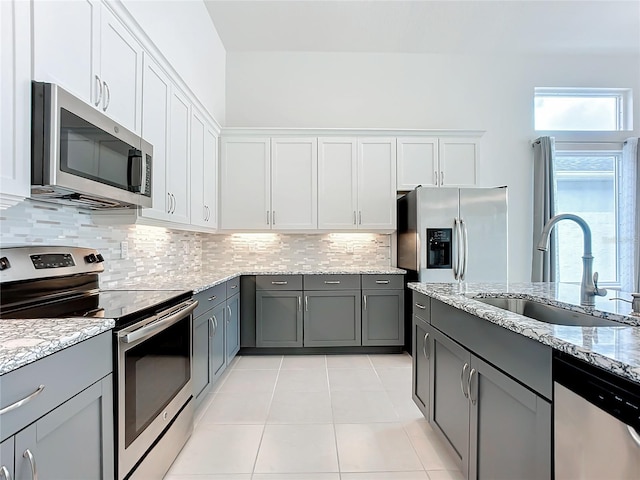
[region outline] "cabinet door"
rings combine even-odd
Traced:
[[[304,346],[358,346],[362,344],[361,331],[361,303],[359,290],[347,290],[343,291],[304,291]]]
[[[319,138],[318,143],[318,229],[352,230],[357,228],[357,140],[353,138]]]
[[[301,291],[256,291],[256,347],[303,347],[303,328],[302,295]]]
[[[26,2],[15,0],[0,2],[0,113],[0,185],[0,210],[20,201],[29,195],[30,177],[30,164],[29,159],[31,148],[31,70],[30,35],[30,5]],[[17,197],[12,199],[2,198],[2,193]]]
[[[431,358],[434,340],[432,327],[414,314],[412,323],[413,327],[412,340],[413,351],[412,380],[412,398],[425,417],[429,419],[430,408],[432,401],[431,394],[432,390],[431,385],[433,378],[431,370],[432,365]]]
[[[279,138],[271,140],[271,193],[272,229],[283,230],[298,230],[317,229],[317,138]]]
[[[458,465],[467,479],[469,451],[469,406],[467,384],[470,368],[470,353],[465,349],[435,329],[432,333],[433,337],[433,350],[431,355],[433,378],[433,390],[430,417],[432,426],[452,448],[454,454],[458,461]]]
[[[218,136],[215,130],[208,124],[206,124],[204,139],[204,154],[203,177],[204,181],[203,190],[203,196],[204,206],[207,214],[206,221],[206,226],[215,230],[218,225],[218,204],[217,200],[218,192]]]
[[[172,201],[170,221],[184,223],[190,223],[190,205],[189,150],[190,140],[189,136],[190,106],[189,102],[176,87],[172,85],[170,101],[169,144],[169,150],[170,154],[167,160],[167,189]]]
[[[221,145],[220,180],[220,224],[222,229],[253,230],[263,230],[271,228],[270,211],[270,138],[245,138],[241,139],[227,138],[222,138]]]
[[[4,441],[0,443],[0,478],[8,480],[15,478],[14,471],[14,436],[8,438]]]
[[[113,404],[112,377],[109,375],[61,405],[20,432],[15,435],[15,479],[32,479],[31,465],[27,451],[32,455],[38,471],[43,478],[62,479],[101,479],[106,480],[114,478],[113,433]]]
[[[404,332],[404,290],[362,290],[362,346],[381,346],[404,345],[405,341]]]
[[[103,7],[101,14],[100,55],[100,73],[103,91],[99,108],[116,121],[132,131],[139,133],[141,122],[142,70],[142,60],[143,54],[142,47],[117,18],[111,13],[107,7]]]
[[[479,142],[477,138],[440,138],[439,143],[440,186],[474,186],[477,182],[477,167],[479,155]]]
[[[210,358],[211,337],[214,330],[213,321],[210,311],[194,319],[193,332],[193,339],[192,343],[193,347],[192,373],[193,395],[197,405],[200,403],[206,394],[211,383]]]
[[[436,186],[439,184],[438,159],[438,137],[402,137],[397,139],[397,191],[407,191],[415,189],[418,185],[427,186]]]
[[[82,0],[74,1],[69,0],[60,2],[42,1],[32,1],[33,29],[33,80],[56,83],[86,102],[97,106],[101,103],[102,82],[99,76],[99,49],[101,1],[95,0]]]
[[[490,480],[497,479],[547,479],[552,477],[551,464],[551,404],[482,360],[472,355],[470,389],[471,411],[469,478]]]
[[[227,300],[226,305],[226,359],[228,365],[240,349],[240,295],[237,294]]]
[[[396,152],[395,139],[387,138],[368,138],[358,140],[358,228],[367,229],[374,229],[395,230],[396,226]]]
[[[170,80],[150,56],[145,54],[144,59],[144,81],[142,115],[142,136],[153,145],[152,176],[152,208],[141,209],[143,216],[162,220],[169,219],[170,203],[167,188],[168,137],[170,102],[170,93],[171,87]]]
[[[204,117],[193,107],[191,118],[190,159],[191,187],[191,225],[206,226],[207,212],[205,207],[204,196],[205,183],[204,174],[205,151],[204,144],[206,127]]]
[[[214,383],[222,374],[226,366],[225,337],[225,317],[226,303],[224,301],[210,312],[213,323],[213,333],[211,339],[210,351],[212,383]]]

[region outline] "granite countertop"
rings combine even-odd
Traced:
[[[554,283],[466,284],[408,283],[409,288],[549,346],[621,376],[640,383],[640,317],[629,315],[632,306],[627,302],[609,300],[614,297],[631,298],[629,294],[612,291],[605,297],[597,297],[595,307],[583,307],[579,306],[580,290],[579,285]],[[497,297],[532,299],[544,303],[619,322],[621,326],[607,327],[588,327],[557,325],[539,321],[496,307],[475,300],[471,297]]]
[[[101,333],[112,329],[115,325],[114,320],[103,318],[60,318],[56,319],[0,319],[0,375],[4,374]]]
[[[0,375],[4,374],[103,332],[112,329],[115,325],[114,319],[98,318],[83,318],[35,319],[1,319],[0,324]],[[392,267],[333,268],[311,267],[307,268],[289,267],[262,269],[243,269],[240,267],[226,270],[185,271],[182,275],[167,278],[145,277],[129,284],[122,284],[116,288],[105,288],[111,290],[192,290],[195,294],[239,276],[243,275],[326,274],[405,274],[404,270]]]

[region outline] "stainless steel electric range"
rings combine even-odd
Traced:
[[[115,319],[116,325],[113,331],[115,447],[117,480],[132,479],[162,478],[193,430],[193,413],[191,375],[192,365],[192,313],[197,305],[190,291],[156,290],[100,290],[98,276],[104,269],[104,257],[97,251],[85,247],[28,247],[0,248],[0,318],[42,318],[101,317]]]

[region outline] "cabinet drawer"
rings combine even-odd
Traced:
[[[404,275],[372,275],[368,274],[366,275],[362,275],[362,288],[365,289],[404,289]]]
[[[285,291],[294,290],[302,290],[302,275],[260,275],[256,277],[256,290],[281,290]]]
[[[194,297],[199,303],[194,312],[194,318],[198,317],[211,308],[226,300],[226,283],[222,283],[196,294]]]
[[[333,275],[304,275],[304,290],[337,290],[360,289],[360,275],[338,274]]]
[[[240,276],[238,276],[226,282],[226,297],[229,298],[236,294],[240,293]]]
[[[412,313],[419,318],[425,322],[430,323],[430,297],[414,291],[412,297],[413,302],[412,305]]]
[[[112,372],[112,332],[108,331],[72,346],[6,374],[0,377],[0,409],[5,408],[31,395],[38,390],[40,385],[44,385],[44,389],[25,404],[2,415],[0,425],[0,442],[33,422],[81,391]],[[82,368],[76,367],[82,364]]]

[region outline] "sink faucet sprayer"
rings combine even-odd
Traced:
[[[583,306],[595,306],[595,296],[605,296],[607,293],[606,289],[597,287],[598,275],[597,271],[592,273],[593,267],[593,261],[591,235],[591,231],[585,220],[578,216],[573,214],[560,214],[551,218],[544,227],[538,244],[537,249],[544,252],[548,251],[548,244],[551,231],[557,222],[564,220],[572,220],[580,226],[583,232],[584,241],[583,254],[582,258],[583,262],[583,269],[581,285],[581,299],[580,304]]]

